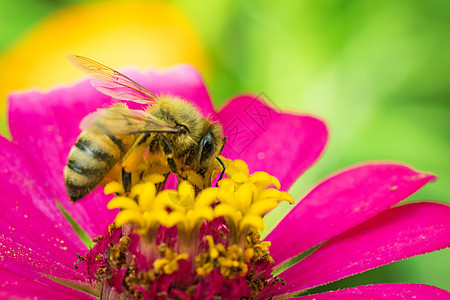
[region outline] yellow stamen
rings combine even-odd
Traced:
[[[118,193],[119,194],[124,194],[124,189],[122,184],[116,181],[114,181],[105,185],[104,192],[106,194]]]
[[[168,248],[164,245],[158,246],[158,250],[162,258],[154,261],[153,266],[156,273],[172,274],[174,272],[178,271],[179,268],[178,263],[179,260],[184,260],[188,258],[188,256],[186,253],[178,254],[175,250]]]
[[[259,191],[265,190],[266,188],[270,186],[274,186],[276,189],[280,189],[281,187],[279,180],[275,177],[268,174],[269,173],[261,172],[255,172],[250,176],[249,180],[253,183],[257,185]]]
[[[209,246],[209,252],[201,254],[196,257],[197,274],[202,275],[206,275],[211,272],[215,268],[219,268],[223,276],[227,278],[233,278],[237,275],[244,276],[248,273],[248,267],[246,263],[245,257],[241,248],[236,245],[232,245],[226,249],[222,244],[215,244],[211,236],[206,236]]]
[[[107,204],[107,208],[110,209],[120,208],[121,209],[138,210],[139,208],[137,202],[130,198],[121,196],[119,196],[114,198]]]

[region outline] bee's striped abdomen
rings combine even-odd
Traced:
[[[103,149],[94,141],[86,138],[82,136],[81,135],[75,146],[78,150],[95,159],[104,163],[109,166],[113,166],[117,161],[118,157],[111,154],[107,150]],[[69,155],[69,159],[70,161],[70,157]]]
[[[116,137],[92,132],[88,131],[84,131],[80,136],[75,146],[71,150],[68,159],[68,163],[64,170],[65,178],[65,183],[70,199],[74,202],[82,198],[94,189],[124,154],[129,144]]]

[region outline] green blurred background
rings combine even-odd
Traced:
[[[28,60],[37,61],[46,55],[54,58],[53,49],[59,47],[63,53],[74,53],[89,56],[115,67],[125,64],[136,64],[143,68],[152,65],[160,67],[184,61],[194,64],[205,74],[211,95],[217,105],[236,94],[244,92],[263,92],[281,108],[311,113],[326,119],[331,133],[327,150],[319,162],[302,177],[290,190],[297,199],[316,182],[328,174],[349,165],[370,160],[393,160],[407,163],[420,170],[437,174],[440,180],[425,187],[408,200],[430,199],[449,202],[450,161],[449,157],[450,141],[450,2],[445,0],[407,0],[385,1],[354,0],[317,1],[192,1],[184,0],[156,2],[176,12],[174,18],[183,18],[179,25],[190,30],[182,35],[192,41],[183,46],[165,47],[148,59],[145,52],[137,54],[109,47],[98,52],[93,38],[88,51],[76,46],[91,42],[75,36],[72,47],[52,38],[53,32],[41,39],[47,29],[42,29],[42,23],[61,11],[76,11],[76,7],[93,1],[61,0],[0,0],[0,104],[5,102],[3,91],[32,86],[26,85],[49,86],[57,82],[27,81],[27,73],[29,78],[60,77],[68,82],[81,75],[59,75],[59,68],[70,68],[63,57],[47,63],[52,68],[45,68],[38,62],[33,70]],[[384,267],[335,283],[331,287],[338,287],[381,282],[413,282],[429,284],[450,290],[450,249],[428,254]],[[120,12],[110,12],[118,22],[107,21],[101,26],[113,26],[117,22],[125,30],[116,37],[135,35],[139,46],[146,33],[137,33],[146,19],[156,19],[152,11],[143,11],[143,20],[121,18]],[[150,32],[148,41],[156,48],[164,46],[166,36],[154,38]],[[7,134],[5,119],[6,115],[4,109],[0,117],[2,134]],[[178,52],[190,52],[184,56],[175,54],[167,59],[159,56],[174,50]],[[102,1],[92,9],[102,10],[114,2]],[[171,18],[163,16],[158,26],[167,26]],[[143,6],[151,1],[122,1]],[[73,21],[74,28],[83,22],[82,18]],[[129,22],[134,28],[132,33],[126,31]],[[176,37],[167,43],[177,43],[181,37]],[[98,57],[98,53],[105,53],[105,59]],[[61,25],[60,31],[69,30]]]

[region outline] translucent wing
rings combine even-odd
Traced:
[[[76,55],[67,55],[67,57],[73,65],[82,71],[92,76],[91,82],[94,87],[101,92],[116,99],[135,102],[143,104],[148,104],[154,101],[159,97],[153,93],[121,73],[95,61],[85,57]]]
[[[85,117],[80,124],[81,129],[87,129],[91,131],[99,132],[116,136],[149,132],[178,132],[180,129],[173,126],[163,121],[144,111],[128,109],[126,106],[118,105],[107,109],[101,109]]]

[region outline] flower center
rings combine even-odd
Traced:
[[[263,218],[267,211],[276,207],[283,200],[293,203],[292,197],[285,192],[279,191],[280,183],[275,177],[263,172],[258,172],[250,175],[246,164],[241,160],[231,161],[225,159],[227,178],[220,180],[217,187],[207,188],[198,193],[188,181],[180,182],[177,190],[161,190],[161,184],[166,181],[164,176],[157,174],[147,176],[137,183],[133,185],[129,193],[125,193],[123,187],[117,182],[108,183],[105,187],[105,193],[113,193],[117,196],[108,203],[108,209],[121,208],[114,223],[104,234],[95,239],[96,245],[85,257],[89,279],[103,283],[103,291],[107,291],[107,298],[120,298],[151,299],[161,296],[169,298],[195,299],[213,296],[218,299],[256,298],[261,299],[270,298],[283,281],[271,275],[274,263],[269,252],[270,242],[262,241],[258,231],[264,229]]]

